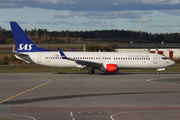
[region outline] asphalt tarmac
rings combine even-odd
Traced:
[[[125,73],[107,74],[99,73],[91,75],[79,72],[77,73],[0,73],[0,120],[71,120],[118,120],[122,119],[127,120],[149,120],[147,119],[156,120],[180,120],[180,73],[162,73],[158,75],[154,73]]]

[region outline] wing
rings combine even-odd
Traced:
[[[60,54],[62,58],[62,59],[66,59],[69,60],[74,61],[79,65],[84,67],[85,68],[91,68],[98,69],[99,68],[101,64],[97,62],[88,61],[75,59],[71,59],[66,56],[60,48],[58,48]]]

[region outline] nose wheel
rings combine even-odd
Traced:
[[[91,75],[95,73],[94,69],[90,68],[88,72],[90,76]]]
[[[156,74],[159,74],[161,72],[157,71],[156,70]]]

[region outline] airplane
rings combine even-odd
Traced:
[[[90,74],[90,75],[95,73],[94,69],[98,69],[102,72],[116,72],[120,69],[157,69],[157,73],[158,75],[159,71],[165,70],[165,68],[169,67],[175,64],[176,63],[172,60],[163,55],[151,53],[129,52],[78,52],[73,49],[73,52],[64,52],[59,48],[58,47],[58,51],[52,51],[36,46],[33,42],[28,36],[16,22],[12,21],[10,23],[15,43],[17,51],[16,53],[15,51],[15,57],[28,63],[34,63],[40,65],[52,67],[67,68],[78,68],[89,69],[88,73]]]

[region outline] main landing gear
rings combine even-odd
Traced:
[[[89,68],[89,72],[88,70],[89,75],[91,75],[95,73],[94,69],[93,68]]]

